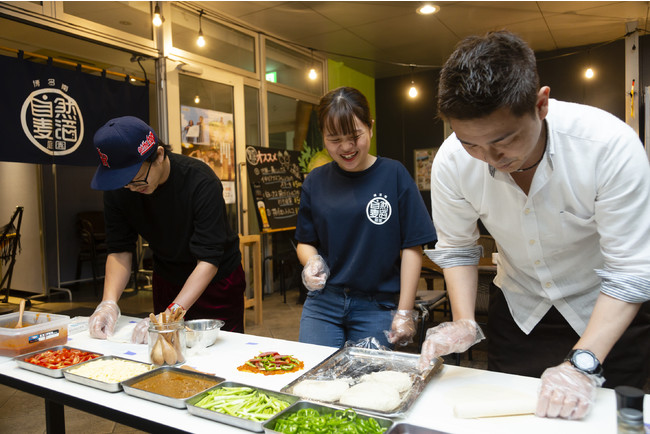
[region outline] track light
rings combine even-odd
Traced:
[[[163,20],[160,11],[160,7],[157,3],[154,10],[153,20],[152,21],[154,26],[159,27],[162,25]]]
[[[206,43],[202,30],[202,15],[204,14],[204,10],[200,10],[199,21],[199,31],[197,41],[197,45],[200,47],[204,47]]]

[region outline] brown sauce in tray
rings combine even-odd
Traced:
[[[206,379],[171,371],[166,371],[161,373],[147,378],[133,384],[131,387],[158,394],[174,398],[183,399],[190,397],[218,384],[217,380]]]

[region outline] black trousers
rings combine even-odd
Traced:
[[[531,332],[528,336],[518,327],[511,315],[503,293],[496,285],[492,284],[490,288],[490,298],[488,318],[488,370],[526,376],[540,377],[545,369],[560,364],[580,337],[559,312],[553,306]],[[613,388],[620,385],[634,386],[642,390],[650,372],[650,302],[645,302],[631,324],[612,349],[603,364],[605,382],[603,387]]]

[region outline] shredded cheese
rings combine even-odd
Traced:
[[[118,359],[102,359],[87,363],[71,370],[67,371],[72,374],[108,383],[118,383],[151,370],[155,367],[138,362]]]

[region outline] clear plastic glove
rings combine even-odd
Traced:
[[[434,358],[452,353],[460,353],[465,351],[485,338],[484,334],[478,324],[474,320],[462,319],[455,321],[442,323],[435,327],[431,328],[427,331],[426,338],[423,344],[419,361],[418,366],[421,371],[427,369]]]
[[[305,287],[310,291],[320,290],[324,287],[330,272],[328,267],[323,258],[319,255],[314,255],[309,258],[302,271],[302,280]]]
[[[102,301],[97,307],[89,320],[89,332],[91,337],[101,339],[105,339],[113,334],[117,322],[120,316],[120,310],[116,302],[112,301]]]
[[[567,362],[557,366],[546,369],[542,375],[536,411],[536,416],[540,417],[572,419],[582,419],[587,415],[595,399],[597,388],[605,381],[603,377],[587,374],[580,371]]]
[[[385,331],[385,335],[390,343],[402,346],[404,346],[412,342],[416,332],[416,323],[418,316],[417,310],[398,310],[395,311],[390,331]]]
[[[144,344],[148,343],[148,331],[150,323],[149,317],[146,317],[137,323],[132,333],[131,340],[132,343],[140,344]]]

